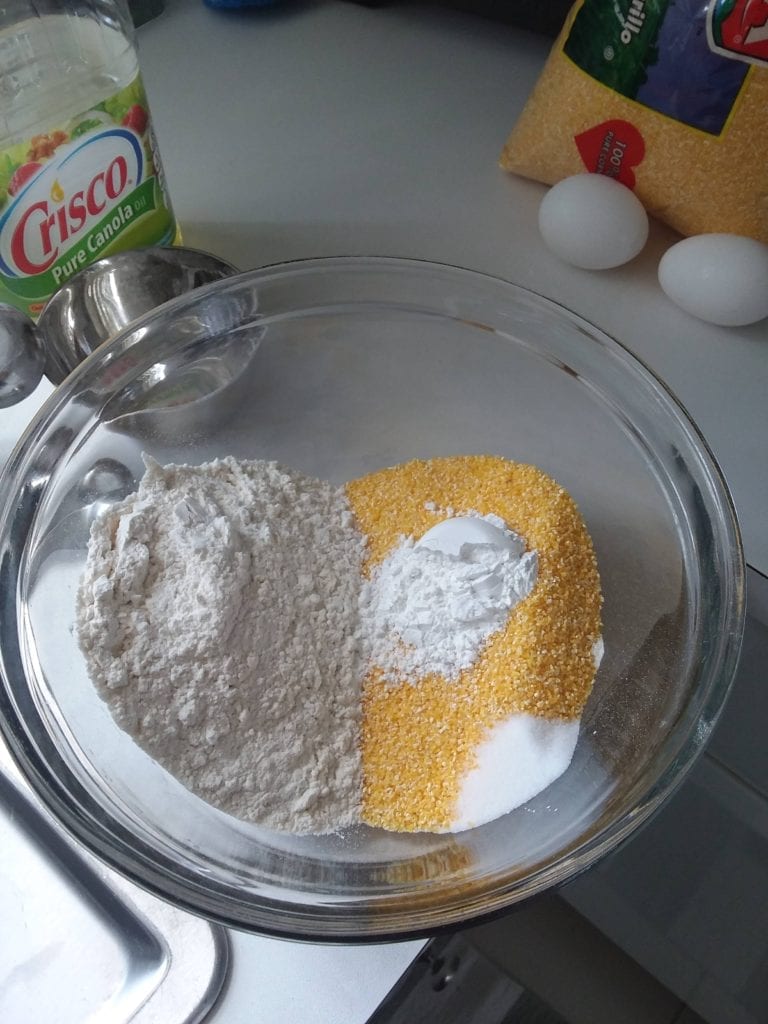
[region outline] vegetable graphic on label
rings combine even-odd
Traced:
[[[48,159],[53,156],[57,149],[69,140],[68,134],[60,130],[56,130],[50,133],[44,133],[33,136],[30,141],[30,147],[27,153],[27,159],[30,161],[38,161]]]
[[[8,196],[16,196],[27,182],[40,170],[42,164],[36,161],[32,161],[18,167],[11,178],[7,188]]]
[[[768,63],[768,0],[713,0],[708,11],[707,32],[708,42],[711,50],[737,60],[753,63]]]
[[[146,129],[148,121],[147,111],[140,104],[134,104],[128,111],[121,121],[122,125],[130,128],[142,135]]]

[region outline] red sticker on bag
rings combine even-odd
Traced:
[[[639,130],[629,122],[619,119],[613,119],[601,123],[575,136],[575,142],[585,166],[589,172],[603,174],[616,179],[633,190],[636,182],[634,168],[643,161],[645,153],[645,143]]]
[[[768,0],[713,0],[708,9],[707,36],[710,49],[725,56],[732,57],[752,63],[763,64],[768,63]]]

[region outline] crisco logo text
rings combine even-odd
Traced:
[[[73,144],[62,146],[48,162],[28,181],[0,220],[0,271],[10,277],[31,277],[50,271],[58,284],[65,264],[86,262],[89,253],[93,259],[137,212],[129,198],[142,182],[144,159],[141,140],[133,131],[121,127],[100,132]]]
[[[59,255],[62,245],[79,233],[90,218],[96,218],[100,215],[123,194],[128,183],[128,165],[124,156],[116,156],[105,171],[97,173],[85,188],[77,191],[60,205],[52,208],[49,200],[45,199],[34,203],[26,209],[15,228],[11,240],[11,257],[21,273],[30,275],[47,270]],[[34,236],[37,243],[33,249],[42,251],[43,259],[37,262],[27,254],[32,247],[27,243],[30,235]]]

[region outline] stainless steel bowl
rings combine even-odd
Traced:
[[[33,392],[41,380],[45,362],[45,353],[31,320],[22,312],[15,307],[0,302],[0,409],[15,405]]]
[[[12,456],[2,477],[0,531],[0,724],[17,761],[52,812],[92,850],[137,882],[182,906],[236,927],[301,938],[360,941],[426,934],[493,914],[570,879],[608,853],[652,815],[683,778],[712,731],[736,668],[744,615],[744,562],[733,507],[718,468],[696,428],[664,386],[622,346],[564,308],[511,284],[459,269],[403,260],[351,258],[290,263],[208,285],[144,317],[92,354],[51,397]],[[273,459],[336,482],[413,457],[488,451],[541,466],[575,495],[594,540],[603,584],[605,653],[570,769],[544,793],[497,821],[460,835],[398,835],[365,828],[326,838],[275,834],[226,816],[188,793],[117,728],[89,681],[72,632],[75,584],[83,565],[91,510],[116,500],[141,477],[143,450],[162,462],[202,462],[221,455]],[[231,401],[215,404],[201,420],[141,419],[159,374],[168,385],[240,343],[252,346],[253,356]]]
[[[149,247],[121,252],[94,262],[76,274],[57,291],[46,304],[37,322],[37,334],[46,353],[45,374],[53,384],[60,384],[71,370],[105,341],[124,329],[135,320],[166,302],[201,286],[237,274],[237,268],[218,257],[199,250],[180,247]]]
[[[236,268],[220,258],[199,250],[175,246],[129,250],[101,259],[78,272],[53,295],[42,311],[36,326],[29,317],[13,306],[0,304],[0,408],[16,404],[35,390],[44,374],[54,384],[60,384],[74,368],[108,339],[126,328],[136,319],[170,300],[201,286],[237,274]],[[213,371],[220,377],[236,375],[235,358],[220,360]],[[160,373],[157,381],[158,387],[151,404],[155,408],[162,404],[162,377]]]

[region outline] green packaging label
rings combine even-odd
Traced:
[[[36,317],[49,297],[75,273],[91,262],[120,250],[174,241],[176,230],[142,81],[138,75],[129,86],[68,121],[0,152],[0,301],[10,303]]]
[[[574,63],[598,81],[622,95],[688,126],[713,135],[722,134],[746,78],[749,66],[740,54],[733,52],[727,55],[713,43],[713,25],[720,26],[720,14],[725,5],[735,9],[742,0],[661,0],[584,0],[575,17],[563,51]],[[763,22],[768,18],[768,4],[761,0]]]

